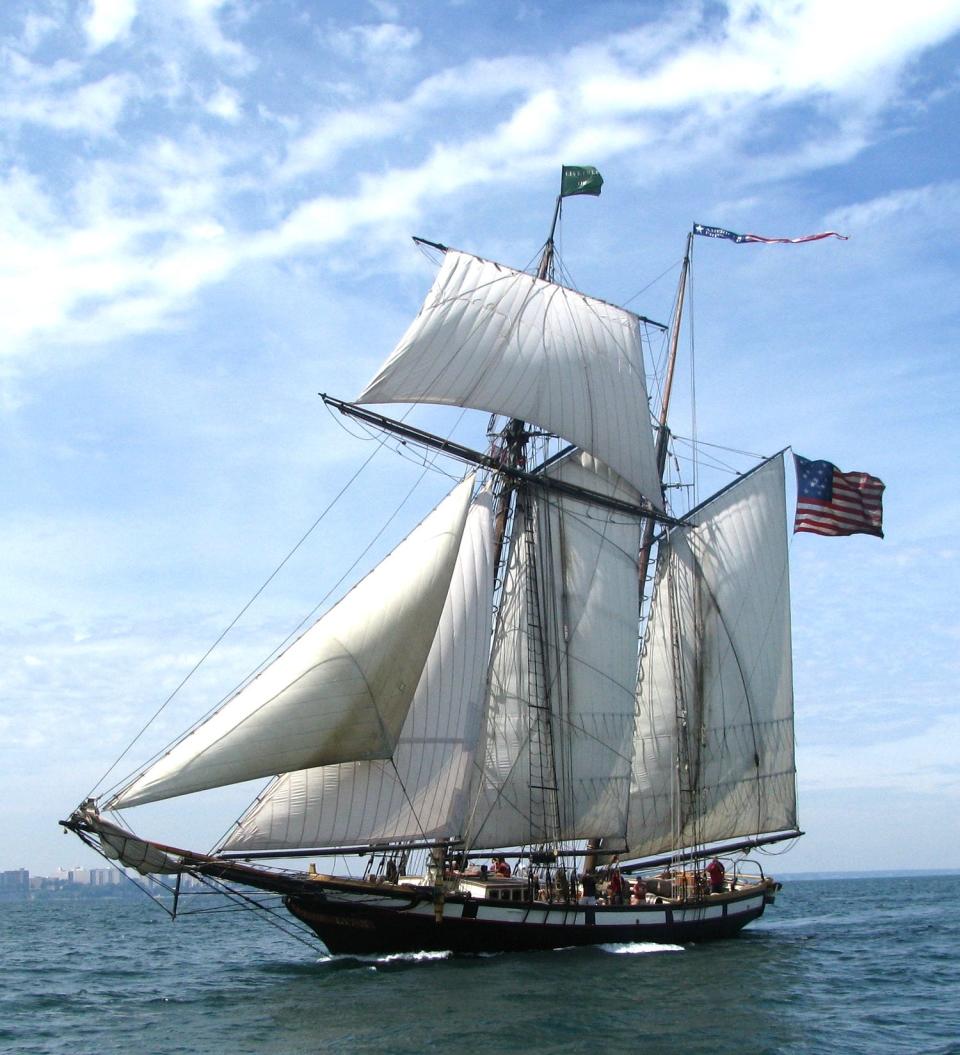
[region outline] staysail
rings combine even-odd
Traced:
[[[658,508],[662,507],[643,362],[639,320],[633,313],[553,283],[459,251],[449,250],[422,309],[389,358],[358,398],[363,403],[438,403],[480,409],[535,423],[584,449],[612,468]]]
[[[474,482],[473,476],[464,481],[386,558],[343,599],[250,683],[109,801],[104,808],[115,809],[261,777],[338,762],[389,757],[394,750],[425,663],[444,606],[461,541]]]
[[[493,518],[491,493],[487,489],[478,495],[471,508],[437,632],[392,759],[344,763],[283,774],[246,813],[222,845],[226,851],[252,851],[352,845],[390,841],[437,840],[459,836],[482,719],[492,613],[493,575]]]
[[[796,807],[789,593],[783,459],[778,455],[688,515],[689,527],[672,529],[660,548],[654,596],[642,661],[628,828],[629,855],[640,857],[676,848],[795,828]]]

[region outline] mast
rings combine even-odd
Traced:
[[[507,472],[501,472],[495,523],[494,562],[495,575],[499,571],[512,503],[515,537],[520,516],[527,549],[527,605],[528,637],[529,735],[528,748],[531,843],[537,835],[542,846],[559,843],[561,829],[559,780],[553,730],[553,702],[547,670],[545,629],[540,614],[543,583],[539,582],[538,562],[535,556],[534,521],[532,505],[517,488],[517,481]],[[524,469],[527,462],[527,445],[530,435],[522,420],[513,417],[501,433],[503,466],[509,470]],[[543,248],[537,270],[537,280],[552,280],[555,251],[555,236],[565,190],[563,169],[549,233]]]
[[[677,835],[689,833],[694,852],[701,842],[699,828],[701,813],[699,790],[700,744],[703,732],[695,738],[699,749],[691,755],[690,718],[681,675],[682,663],[679,634],[676,626],[671,620],[671,635],[674,658],[675,697],[678,705],[676,717],[678,728],[676,768],[678,800]],[[669,433],[667,423],[692,246],[692,231],[687,237],[672,326],[670,348],[663,394],[658,422],[658,437],[655,452],[657,469],[663,489]],[[641,602],[651,553],[654,521],[646,520],[639,562]],[[703,696],[703,671],[698,647],[696,654],[694,681],[698,698]],[[696,594],[694,619],[698,626],[697,641],[702,641],[700,590]],[[697,713],[702,721],[703,709],[698,706]]]
[[[534,512],[528,491],[518,493],[515,484],[511,484],[502,497],[507,505],[513,496],[515,535],[518,518],[523,517],[522,532],[527,553],[526,568],[526,610],[528,641],[528,770],[530,839],[545,847],[558,842],[560,837],[560,794],[553,729],[554,704],[547,667],[547,652],[544,621],[541,616],[544,584],[540,580],[535,540]],[[526,463],[528,434],[522,421],[512,418],[507,427],[508,449],[516,467]],[[536,278],[546,281],[552,276],[555,232],[561,209],[562,192],[557,196],[550,232],[543,249]],[[498,541],[498,555],[503,543],[501,537]],[[507,509],[502,517],[506,527]]]
[[[667,422],[679,342],[679,336],[692,248],[692,233],[688,233],[671,330],[670,346],[664,390],[658,420],[658,437],[655,451],[656,463],[662,492],[663,488],[669,433]],[[654,526],[654,519],[646,519],[639,559],[639,575],[641,590],[641,605],[643,602],[643,591],[648,572]]]
[[[656,465],[662,496],[664,491],[664,479],[669,432],[667,422],[679,342],[679,335],[692,247],[692,231],[687,237],[673,318],[671,322],[671,337],[663,396],[658,418],[658,437],[655,451]],[[640,607],[642,611],[644,600],[644,592],[651,555],[655,517],[645,518],[638,560],[638,573],[640,588]],[[591,872],[595,870],[602,840],[589,840],[584,861],[584,872]]]
[[[523,469],[526,464],[526,442],[529,437],[522,420],[513,417],[500,433],[504,446],[502,456],[503,464],[513,469]],[[511,501],[516,485],[512,478],[502,475],[495,518],[495,541],[494,568],[499,570]],[[551,272],[554,255],[554,238],[561,209],[562,193],[557,196],[550,232],[542,251],[536,278],[546,281]]]

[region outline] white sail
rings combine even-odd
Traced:
[[[594,506],[571,496],[558,497],[545,491],[534,498],[531,518],[516,525],[492,661],[486,764],[467,840],[472,846],[485,847],[522,844],[552,833],[566,839],[600,836],[623,838],[629,789],[637,665],[639,519]],[[629,502],[636,502],[636,492],[610,469],[581,451],[548,468],[545,475]],[[545,772],[540,758],[547,746],[530,715],[530,703],[549,706],[554,774]],[[560,785],[555,797],[528,786],[545,783]]]
[[[632,313],[569,289],[467,254],[449,250],[421,311],[382,368],[357,399],[366,403],[424,402],[456,405],[491,411],[538,424],[600,458],[657,506],[661,505],[638,319]]]
[[[329,612],[251,682],[111,800],[107,808],[120,808],[269,775],[349,760],[389,757],[394,750],[440,619],[465,524],[473,483],[472,476],[457,487],[417,529]]]
[[[653,604],[642,663],[628,832],[631,856],[654,854],[673,848],[796,827],[796,808],[789,594],[783,460],[777,457],[688,516],[691,527],[673,530],[661,548]],[[677,715],[685,712],[685,729]],[[683,771],[678,788],[678,764]]]
[[[439,626],[392,760],[345,763],[283,774],[248,811],[224,843],[223,849],[254,851],[318,846],[359,845],[367,842],[453,838],[460,833],[483,711],[492,616],[493,572],[493,517],[490,491],[477,496],[470,513]]]
[[[518,523],[523,515],[519,500],[495,624],[489,668],[484,724],[465,832],[468,846],[484,848],[524,844],[529,840],[529,767],[527,753],[529,733],[528,699],[527,572],[523,540],[524,531]]]

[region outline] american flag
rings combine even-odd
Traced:
[[[882,496],[885,485],[877,478],[862,472],[842,472],[830,462],[821,460],[813,461],[794,454],[797,478],[798,492],[794,533],[803,531],[832,536],[841,536],[863,533],[883,538],[882,523]]]
[[[834,237],[843,240],[848,240],[848,236],[832,231],[823,232],[794,238],[774,238],[751,234],[739,234],[722,228],[695,223],[693,227],[694,234],[706,237],[725,239],[740,243],[793,244],[815,241],[830,237]]]

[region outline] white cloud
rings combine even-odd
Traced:
[[[221,60],[231,63],[238,72],[248,71],[256,65],[249,52],[237,41],[226,36],[221,26],[219,16],[231,7],[230,0],[168,0],[163,9],[163,17],[171,19],[185,30],[192,45]]]
[[[358,26],[353,30],[362,43],[362,49],[366,57],[373,58],[393,53],[409,51],[416,47],[421,41],[421,32],[416,29],[410,29],[395,23],[382,23],[375,25]]]
[[[369,4],[384,21],[396,22],[399,17],[400,12],[399,5],[391,0],[368,0]]]
[[[0,186],[0,421],[12,458],[2,547],[12,568],[0,647],[11,684],[8,707],[36,715],[20,761],[65,769],[64,713],[85,714],[92,752],[114,755],[146,700],[157,701],[224,625],[207,611],[232,614],[286,530],[312,521],[325,482],[317,467],[340,469],[356,447],[315,425],[314,378],[357,389],[416,306],[421,282],[392,282],[381,250],[408,235],[422,217],[473,231],[476,209],[492,242],[528,234],[526,208],[562,160],[603,166],[613,201],[633,177],[641,187],[636,210],[620,196],[625,242],[641,242],[694,201],[740,219],[830,213],[827,225],[854,234],[840,265],[822,253],[820,293],[864,300],[824,311],[822,327],[849,325],[843,340],[807,338],[778,286],[804,251],[717,254],[730,275],[701,273],[698,310],[725,289],[723,341],[698,331],[727,372],[741,355],[763,358],[767,349],[741,316],[753,295],[773,317],[769,332],[794,360],[821,339],[825,367],[770,408],[726,400],[731,421],[781,415],[843,440],[824,454],[838,459],[873,448],[841,414],[858,404],[871,429],[887,428],[892,397],[903,404],[901,479],[889,481],[891,536],[876,553],[848,542],[849,563],[801,543],[794,547],[801,783],[831,790],[946,788],[957,722],[947,714],[956,680],[955,546],[945,538],[935,554],[922,537],[951,522],[952,470],[943,471],[957,402],[950,320],[936,331],[950,353],[930,362],[930,263],[960,218],[960,191],[931,148],[915,167],[891,165],[891,142],[943,89],[937,65],[911,64],[960,25],[956,4],[876,5],[867,20],[849,3],[686,4],[604,36],[580,32],[593,13],[559,37],[545,18],[547,50],[525,53],[521,27],[487,52],[466,38],[478,12],[439,4],[437,17],[404,26],[405,5],[385,0],[343,15],[340,56],[322,56],[306,32],[316,7],[171,0],[162,4],[74,4],[74,23],[32,14],[1,51],[0,124],[6,140]],[[923,335],[903,354],[877,352],[856,327],[902,325],[913,332],[922,313]],[[358,523],[379,520],[366,505],[290,590],[309,596]],[[830,171],[874,146],[883,165]],[[902,284],[896,312],[864,310]],[[946,441],[920,449],[938,414]],[[177,340],[123,340],[178,326]],[[640,257],[605,267],[616,283]],[[939,274],[945,290],[955,286],[952,259]],[[784,178],[814,171],[817,179],[785,186]],[[932,311],[953,312],[950,296],[941,296]]]
[[[371,141],[381,141],[402,133],[409,122],[409,114],[401,107],[388,102],[378,106],[360,110],[349,110],[329,113],[307,133],[294,140],[289,147],[286,159],[276,172],[277,179],[290,180],[309,172],[317,173],[332,167],[346,151]]]
[[[420,30],[408,28],[394,22],[382,22],[373,24],[362,24],[351,26],[345,29],[331,29],[327,35],[327,41],[335,50],[348,57],[358,57],[366,61],[381,62],[410,51],[418,45],[421,39]]]
[[[137,80],[129,74],[110,74],[98,80],[75,86],[65,86],[59,91],[50,91],[48,86],[51,81],[61,82],[73,75],[74,67],[59,63],[55,68],[38,73],[35,68],[20,71],[26,74],[15,92],[10,85],[3,97],[4,123],[37,125],[54,131],[101,136],[112,135],[121,116],[131,99],[137,96],[139,89]]]
[[[90,0],[88,14],[84,21],[84,29],[91,49],[97,50],[127,37],[136,14],[138,5],[137,0]]]
[[[205,107],[208,112],[230,123],[238,121],[241,117],[242,104],[240,95],[237,91],[221,84],[216,91],[206,102]]]
[[[849,205],[835,211],[831,218],[851,230],[889,229],[891,224],[898,228],[920,224],[925,227],[934,222],[953,226],[960,221],[960,182],[953,181],[907,188]]]
[[[379,225],[381,237],[412,222],[428,195],[433,202],[494,179],[551,169],[568,155],[597,162],[658,143],[642,157],[646,173],[684,172],[708,163],[735,179],[769,179],[846,160],[870,141],[874,113],[891,101],[892,74],[921,48],[960,24],[960,13],[930,0],[921,19],[883,8],[861,34],[840,33],[854,9],[813,0],[788,6],[734,3],[726,20],[711,26],[708,46],[690,8],[671,15],[662,25],[618,34],[537,60],[518,55],[476,60],[429,75],[403,97],[385,97],[360,108],[327,110],[298,135],[303,119],[270,122],[272,139],[264,143],[260,111],[246,105],[238,83],[220,79],[205,97],[204,109],[232,126],[229,147],[202,135],[189,123],[108,161],[74,166],[68,193],[54,195],[24,173],[8,176],[6,259],[0,282],[8,356],[26,349],[35,333],[82,343],[165,325],[205,286],[221,279],[245,261],[328,247]],[[73,63],[42,67],[12,55],[20,86],[8,96],[5,121],[38,124],[56,133],[110,135],[133,102],[161,117],[187,85],[176,61],[153,87],[123,71],[78,86],[82,71]],[[151,18],[180,26],[190,46],[205,50],[243,72],[255,64],[241,44],[226,37],[222,26],[229,6],[217,0],[179,0]],[[848,109],[787,144],[756,150],[754,122],[780,100],[802,100],[814,110],[839,108],[844,93],[855,97]],[[409,53],[420,44],[419,31],[388,21],[339,31],[340,45],[363,59]],[[255,185],[268,197],[261,213],[231,236],[224,222],[244,184]],[[134,29],[132,6],[100,4],[89,10],[100,40]],[[350,165],[351,180],[343,180],[343,157],[350,151],[395,143],[404,150],[368,165]],[[921,207],[925,191],[872,205],[872,212]],[[865,103],[850,69],[873,78],[874,95]],[[867,205],[837,217],[839,226],[867,220]],[[662,28],[676,46],[656,50],[654,28]],[[310,177],[322,188],[313,199],[302,193]],[[442,117],[446,131],[442,140],[430,130]],[[833,50],[840,35],[845,38],[843,62]],[[827,20],[835,28],[822,40]]]
[[[30,12],[24,21],[23,31],[19,43],[21,48],[28,53],[33,51],[43,40],[54,33],[60,27],[60,22],[51,16]]]
[[[37,178],[15,170],[2,185],[0,241],[0,346],[8,358],[25,354],[42,335],[53,340],[47,356],[66,338],[76,354],[79,346],[166,324],[199,288],[222,276],[235,264],[237,253],[212,209],[221,199],[220,173],[228,159],[200,145],[178,144],[160,141],[135,161],[122,165],[95,164],[86,168],[86,178],[67,202],[43,188]]]

